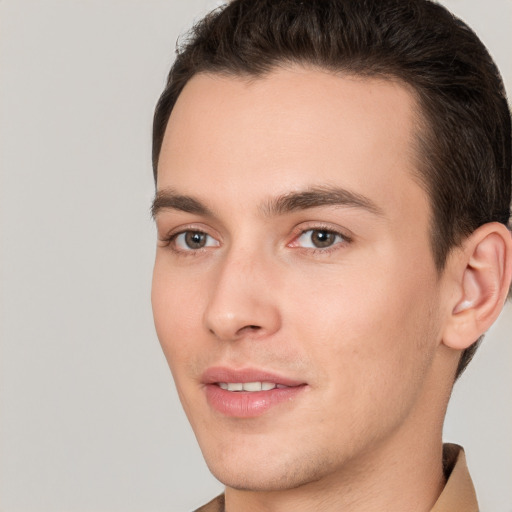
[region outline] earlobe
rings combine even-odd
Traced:
[[[489,223],[482,226],[470,235],[455,259],[451,264],[457,267],[457,292],[454,296],[454,303],[451,309],[450,317],[443,336],[443,342],[446,346],[458,350],[464,350],[476,341],[481,335],[485,333],[499,315],[506,299],[509,289],[512,273],[512,239],[510,231],[501,223]]]

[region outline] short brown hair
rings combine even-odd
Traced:
[[[418,175],[430,198],[432,207],[431,244],[436,267],[442,272],[449,251],[482,224],[495,221],[508,225],[510,217],[511,187],[511,119],[503,83],[497,68],[485,47],[472,30],[443,7],[428,0],[233,0],[229,4],[210,13],[195,26],[177,50],[177,56],[155,111],[153,131],[153,168],[156,181],[159,155],[167,123],[175,103],[187,82],[197,73],[212,73],[239,76],[263,76],[279,65],[293,63],[314,65],[331,71],[365,76],[397,79],[410,86],[417,95],[423,125],[418,134]],[[479,342],[475,343],[462,354],[457,371],[457,377],[470,361]]]

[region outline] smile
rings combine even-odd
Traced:
[[[294,402],[309,388],[306,382],[264,370],[251,368],[237,369],[226,367],[211,367],[204,372],[202,376],[203,389],[207,403],[215,414],[235,418],[253,418],[268,414],[279,414],[294,406]]]
[[[256,382],[234,383],[229,383],[221,382],[217,384],[221,389],[233,392],[239,392],[243,391],[248,392],[252,392],[269,391],[276,388],[283,389],[289,387],[282,384],[278,384],[271,382],[262,382],[258,381]]]

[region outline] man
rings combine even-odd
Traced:
[[[199,510],[210,511],[476,511],[478,506],[461,447],[442,444],[442,425],[453,383],[470,361],[479,340],[501,312],[512,279],[512,241],[509,229],[511,180],[510,114],[499,74],[478,37],[440,6],[425,0],[236,0],[201,20],[179,53],[155,112],[153,160],[157,190],[153,206],[158,232],[152,299],[157,332],[174,377],[180,398],[211,472],[226,486],[225,493]]]

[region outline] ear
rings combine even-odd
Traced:
[[[482,225],[468,237],[460,250],[456,250],[454,255],[448,262],[450,275],[454,277],[452,281],[455,291],[449,305],[451,311],[443,333],[443,343],[452,349],[463,350],[472,344],[489,329],[501,311],[508,294],[512,275],[512,235],[505,225],[493,222]]]

